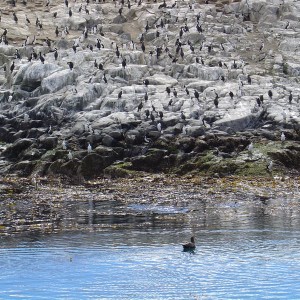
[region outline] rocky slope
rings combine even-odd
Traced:
[[[1,13],[0,78],[0,120],[1,160],[0,167],[2,174],[15,173],[21,175],[64,175],[78,180],[101,176],[126,176],[132,171],[162,171],[183,174],[190,172],[224,175],[234,173],[246,175],[299,168],[299,96],[298,77],[300,70],[298,51],[300,2],[271,0],[213,1],[120,1],[69,1],[67,6],[65,0],[35,1],[6,1]]]

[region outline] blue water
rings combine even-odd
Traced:
[[[9,238],[1,239],[0,254],[0,299],[300,299],[300,254],[299,231],[296,227],[252,228],[248,226],[241,229],[231,228],[208,229],[194,229],[197,247],[194,253],[182,252],[181,242],[190,236],[191,228],[181,229],[177,228],[161,229],[110,230],[102,232],[72,233]]]

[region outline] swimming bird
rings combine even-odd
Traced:
[[[191,251],[195,249],[196,247],[195,243],[195,239],[193,235],[191,238],[191,241],[182,245],[183,247],[183,251]]]

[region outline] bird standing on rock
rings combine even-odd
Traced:
[[[126,61],[125,57],[122,61],[122,66],[125,70],[126,65]]]
[[[57,61],[58,57],[58,53],[57,48],[55,48],[54,55],[55,60]]]
[[[90,143],[88,143],[87,149],[88,153],[91,153],[92,151],[92,147]]]
[[[291,104],[293,98],[292,91],[290,91],[289,100],[289,104]]]
[[[272,172],[273,168],[273,160],[272,162],[271,160],[267,166],[267,170],[268,172]]]
[[[74,64],[73,62],[67,62],[67,64],[68,64],[71,71],[73,70]]]
[[[65,140],[63,140],[62,143],[62,149],[65,150],[67,149],[67,145]]]
[[[18,24],[18,19],[15,12],[13,12],[13,18],[16,24],[17,22]]]
[[[39,58],[42,63],[43,65],[45,61],[45,59],[42,54],[43,53],[39,52]]]
[[[217,109],[218,107],[219,102],[218,98],[219,100],[219,96],[215,91],[216,96],[214,100],[214,104]]]
[[[253,147],[253,142],[251,142],[248,146],[248,154],[251,155],[253,154],[253,150],[254,146]]]
[[[285,143],[286,137],[284,133],[283,131],[281,134],[281,141],[283,145],[284,141]]]
[[[194,90],[194,94],[195,98],[199,101],[199,92],[196,90]]]
[[[73,159],[73,156],[71,151],[69,149],[68,155],[68,159],[71,160]]]
[[[171,90],[170,87],[166,87],[166,91],[170,97]]]
[[[269,98],[272,99],[273,95],[272,90],[269,90],[268,93]]]

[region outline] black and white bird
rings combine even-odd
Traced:
[[[69,64],[69,69],[72,71],[74,67],[74,63],[70,61],[71,62],[67,62],[68,66]]]

